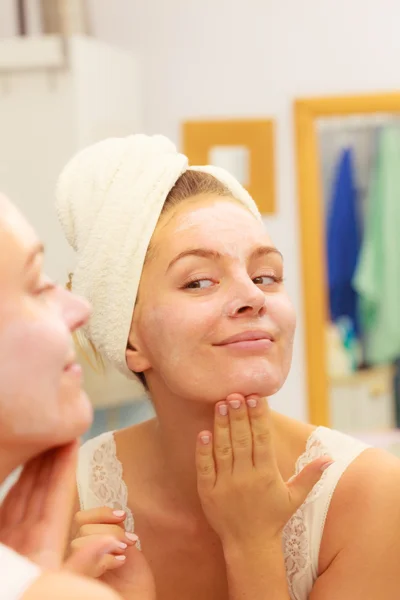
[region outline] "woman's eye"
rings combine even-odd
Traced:
[[[266,275],[268,276],[259,276],[253,279],[253,282],[257,285],[272,285],[272,284],[280,282],[281,280],[275,276],[271,275]]]
[[[209,287],[214,284],[211,280],[207,279],[198,279],[200,280],[195,280],[190,282],[185,285],[185,289],[204,289]]]
[[[56,287],[56,283],[48,279],[46,279],[41,282],[35,292],[35,295],[41,296],[49,292],[53,291]]]

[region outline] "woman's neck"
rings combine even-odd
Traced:
[[[170,489],[175,498],[179,497],[181,503],[190,511],[196,511],[200,509],[200,505],[197,490],[197,478],[195,462],[195,452],[197,436],[203,430],[213,431],[215,404],[205,404],[171,396],[167,397],[153,399],[157,416],[147,430],[149,435],[147,448],[149,453],[148,459],[151,463],[150,469],[167,494]],[[296,458],[304,450],[305,442],[309,433],[309,427],[282,416],[275,412],[271,412],[271,425],[276,451],[278,466],[284,478],[289,478],[293,473],[293,469]]]
[[[196,441],[199,433],[203,430],[214,430],[214,405],[198,403],[181,398],[174,397],[154,403],[157,416],[154,422],[154,431],[155,448],[158,458],[157,462],[161,465],[164,475],[168,480],[165,485],[179,495],[182,501],[189,508],[195,510],[200,507],[197,489],[197,478],[195,460]]]

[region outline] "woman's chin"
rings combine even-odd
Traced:
[[[79,419],[76,420],[77,429],[79,429],[78,437],[86,433],[91,426],[93,422],[93,406],[86,393],[82,390],[80,394],[79,405]]]
[[[70,437],[66,442],[67,442],[80,437],[86,433],[92,425],[93,419],[93,407],[87,395],[83,390],[79,390],[78,394],[73,399],[69,399],[68,404],[64,412],[65,433],[65,437]]]
[[[236,381],[225,381],[223,385],[226,396],[233,393],[238,393],[246,397],[252,395],[256,395],[260,397],[269,397],[277,393],[284,383],[284,379],[280,375],[264,372],[251,374],[250,376],[241,374],[241,376],[236,378]]]
[[[200,385],[196,391],[195,397],[191,394],[183,394],[184,397],[191,397],[197,401],[209,403],[213,403],[224,400],[233,393],[237,393],[247,397],[251,395],[256,395],[260,397],[269,397],[278,392],[286,379],[279,376],[274,376],[266,373],[262,376],[243,376],[243,372],[241,376],[233,377],[227,377],[223,380],[207,381],[204,385]]]

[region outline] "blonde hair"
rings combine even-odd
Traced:
[[[183,202],[197,196],[206,195],[214,195],[224,197],[232,197],[232,194],[228,188],[211,174],[199,171],[187,170],[178,179],[167,196],[160,214],[160,218]],[[80,331],[73,335],[78,349],[90,365],[97,371],[104,371],[105,367],[104,360],[100,353],[96,348],[91,340],[84,336]],[[144,373],[136,373],[143,385],[147,388]],[[145,264],[152,254],[151,241],[145,259]],[[73,276],[71,272],[67,285],[67,289],[72,290],[72,280]],[[127,347],[129,347],[128,339],[127,341]]]
[[[81,354],[84,359],[91,367],[94,371],[101,372],[105,371],[104,361],[100,353],[96,348],[91,340],[85,336],[81,330],[73,332],[73,339],[77,352]],[[68,281],[65,288],[72,292],[72,287],[73,273],[68,273]]]

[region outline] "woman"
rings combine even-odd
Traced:
[[[128,376],[140,379],[154,406],[157,418],[124,430],[104,434],[82,446],[78,471],[80,510],[76,517],[75,545],[81,545],[100,533],[113,532],[122,542],[136,535],[155,575],[158,598],[282,600],[342,600],[396,598],[400,591],[397,562],[400,549],[400,468],[397,459],[333,430],[306,425],[270,411],[265,400],[281,388],[289,372],[296,318],[283,283],[283,258],[268,236],[253,200],[227,172],[213,167],[188,167],[187,160],[163,137],[133,136],[101,142],[77,155],[64,170],[58,186],[58,212],[68,239],[78,255],[72,286],[93,302],[93,314],[84,332],[94,349]],[[102,578],[129,597],[130,552],[125,563]]]
[[[79,576],[116,562],[111,552],[119,552],[120,543],[112,536],[98,536],[86,549],[77,552],[65,564],[63,558],[68,537],[75,490],[75,475],[78,446],[76,438],[86,431],[92,420],[91,404],[81,388],[80,368],[76,363],[71,334],[87,320],[90,312],[87,302],[72,295],[50,281],[43,273],[43,248],[32,229],[19,212],[4,196],[0,197],[0,485],[19,465],[25,465],[21,475],[0,506],[0,595],[3,600],[89,599],[98,600],[118,600],[118,596],[111,589]],[[134,563],[142,578],[143,559],[139,557]],[[152,597],[148,594],[134,596],[143,599]]]

